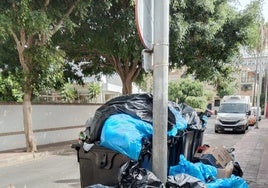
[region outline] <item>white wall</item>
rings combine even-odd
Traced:
[[[75,104],[56,104],[54,105],[49,104],[45,105],[33,105],[32,107],[33,125],[34,135],[37,142],[37,145],[41,145],[73,140],[77,139],[80,131],[85,129],[84,127],[86,120],[93,116],[97,108],[100,107],[100,104],[85,104],[87,105]],[[6,104],[0,104],[0,151],[25,147],[25,140],[23,124],[22,105]]]

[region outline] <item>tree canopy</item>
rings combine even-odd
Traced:
[[[188,74],[193,74],[197,79],[209,81],[214,84],[216,80],[215,75],[225,78],[229,77],[233,71],[231,66],[238,54],[242,45],[248,46],[253,45],[253,41],[256,36],[254,32],[257,28],[250,29],[259,22],[261,5],[259,1],[255,1],[242,12],[238,12],[235,8],[230,5],[228,0],[180,1],[170,0],[170,55],[169,59],[170,65],[170,69],[179,68],[186,66]],[[107,0],[102,3],[94,2],[88,10],[87,19],[80,23],[79,27],[72,33],[60,33],[56,36],[60,46],[67,53],[69,61],[74,61],[78,64],[83,62],[82,68],[84,75],[113,74],[116,73],[120,76],[123,84],[123,94],[131,93],[131,85],[133,81],[137,81],[137,78],[141,78],[141,52],[142,48],[141,43],[138,39],[137,30],[135,25],[134,2],[130,0],[126,1],[120,0]],[[64,40],[68,37],[68,41]]]
[[[250,6],[243,12],[237,12],[228,2],[228,0],[209,0],[201,1],[190,0],[186,1],[171,1],[171,11],[170,54],[170,68],[186,66],[188,68],[187,72],[195,75],[196,78],[209,81],[214,80],[214,75],[220,76],[224,78],[229,76],[232,71],[230,71],[230,66],[225,66],[234,63],[234,58],[238,55],[242,45],[251,45],[252,43],[251,39],[256,37],[250,32],[252,25],[257,24],[260,13],[260,4],[256,3],[252,6]]]
[[[89,5],[89,1],[75,0],[61,0],[53,1],[47,0],[43,1],[33,0],[23,0],[19,1],[13,0],[5,0],[0,2],[0,26],[1,44],[2,48],[6,48],[11,54],[4,55],[4,57],[0,59],[1,71],[2,71],[1,76],[5,76],[5,72],[9,72],[15,70],[20,73],[17,75],[22,75],[23,80],[18,80],[22,82],[23,95],[23,106],[24,128],[26,139],[26,143],[27,151],[36,151],[37,149],[33,134],[31,102],[34,91],[39,91],[43,86],[56,87],[60,80],[62,80],[62,70],[64,59],[64,51],[61,50],[51,42],[51,37],[59,31],[70,30],[76,25],[71,18],[72,13],[82,18],[85,13],[87,5]]]
[[[55,38],[62,49],[64,49],[68,56],[69,61],[73,61],[77,64],[81,64],[81,60],[83,62],[81,66],[83,74],[87,76],[95,76],[101,74],[110,75],[116,73],[120,76],[123,85],[122,94],[130,94],[132,91],[132,83],[138,79],[139,74],[142,70],[141,63],[141,54],[142,46],[138,36],[135,24],[134,6],[135,7],[134,1],[130,0],[107,0],[100,4],[98,1],[93,1],[88,10],[87,19],[80,23],[80,27],[75,30],[75,33],[67,32],[63,34],[59,33]],[[64,40],[68,37],[68,41]]]

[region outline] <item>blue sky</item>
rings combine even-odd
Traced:
[[[262,12],[266,22],[268,22],[268,0],[263,0],[263,8]],[[250,0],[238,0],[238,2],[239,2],[241,6],[238,6],[239,10],[240,8],[243,9],[244,9],[246,5],[250,3],[252,1]]]

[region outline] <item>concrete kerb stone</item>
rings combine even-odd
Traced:
[[[45,157],[48,156],[49,152],[32,153],[22,152],[20,153],[1,153],[0,156],[0,167],[14,165],[14,164],[18,164],[22,162],[30,161],[40,159]]]
[[[72,150],[73,150],[74,153],[74,149],[71,148],[71,143],[75,143],[76,142],[72,140],[72,141],[63,142],[61,143],[57,143],[40,146],[40,148],[38,152],[25,152],[25,150],[24,149],[20,149],[3,152],[0,153],[0,167],[13,165],[28,161],[37,160],[42,159],[49,156],[50,155],[59,155]]]

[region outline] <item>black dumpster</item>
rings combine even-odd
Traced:
[[[179,161],[179,157],[182,153],[184,155],[187,160],[189,160],[192,158],[193,154],[192,149],[193,151],[193,147],[194,137],[195,132],[191,130],[190,131],[186,130],[188,131],[179,132],[175,137],[170,137],[171,141],[169,145],[168,146],[168,166],[171,166],[178,165]]]
[[[94,144],[92,148],[87,152],[83,149],[82,145],[77,144],[73,144],[73,148],[77,149],[77,159],[79,163],[80,171],[80,180],[82,188],[92,185],[97,184],[101,184],[109,186],[113,186],[118,185],[118,176],[121,166],[130,160],[128,157],[119,153],[103,147]]]
[[[203,145],[203,138],[205,129],[197,129],[192,131],[194,131],[193,141],[191,153],[192,153],[192,155],[190,159],[188,159],[189,161],[194,162],[198,162],[198,161],[194,156],[195,153],[198,147]]]

